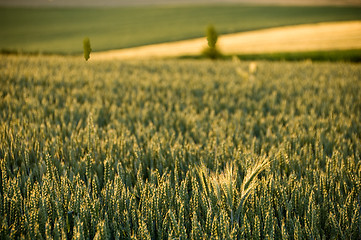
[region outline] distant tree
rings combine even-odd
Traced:
[[[90,41],[88,37],[86,37],[86,39],[85,37],[83,41],[84,57],[86,61],[90,58],[90,54],[92,50],[90,45]]]
[[[205,56],[212,59],[216,59],[221,57],[222,55],[218,49],[216,44],[218,39],[218,34],[215,29],[213,25],[209,25],[207,28],[206,33],[206,35],[208,43],[208,48],[204,49],[203,54]]]
[[[218,35],[213,25],[209,25],[207,29],[207,35],[206,33],[207,37],[208,45],[210,48],[215,48],[216,46],[217,41],[218,39]]]

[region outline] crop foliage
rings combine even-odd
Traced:
[[[361,234],[360,200],[361,196],[361,100],[361,65],[344,63],[278,62],[201,61],[183,60],[112,62],[85,62],[75,58],[0,56],[0,186],[0,239],[269,239],[358,239]]]

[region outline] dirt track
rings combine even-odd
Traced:
[[[219,37],[218,45],[221,51],[226,54],[255,53],[286,52],[306,51],[329,50],[356,49],[361,49],[361,21],[349,21],[347,22],[338,22],[300,25],[274,28],[262,30],[223,35]],[[175,57],[185,55],[198,55],[208,45],[205,38],[151,45],[133,48],[92,53],[91,60],[123,59],[155,58]]]

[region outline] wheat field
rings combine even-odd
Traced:
[[[0,239],[9,239],[358,239],[361,234],[360,196],[361,190],[361,94],[361,65],[348,63],[274,62],[214,61],[199,60],[103,61],[85,61],[77,57],[33,56],[1,56],[0,62]]]

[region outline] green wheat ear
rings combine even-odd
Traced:
[[[86,61],[90,58],[90,54],[92,50],[90,45],[90,41],[88,37],[86,37],[86,39],[85,37],[83,41],[84,57]]]

